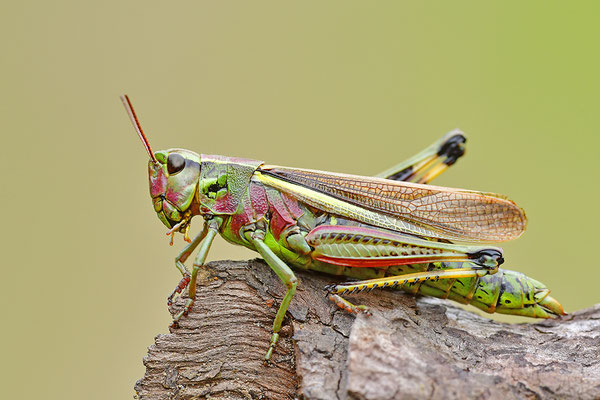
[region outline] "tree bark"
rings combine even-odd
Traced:
[[[223,261],[211,263],[199,275],[196,303],[190,312],[170,334],[159,334],[144,360],[146,374],[134,385],[139,399],[378,399],[421,398],[442,399],[487,398],[516,399],[559,398],[600,399],[600,304],[559,319],[523,324],[506,324],[485,319],[445,301],[429,298],[416,298],[398,291],[382,290],[350,297],[354,303],[370,305],[374,315],[354,317],[337,308],[326,299],[323,287],[332,281],[332,277],[296,270],[299,281],[297,293],[291,303],[271,365],[263,365],[263,358],[269,344],[272,322],[286,288],[261,259],[241,262]],[[176,300],[170,313],[180,310],[184,302],[185,296]]]

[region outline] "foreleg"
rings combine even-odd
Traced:
[[[182,274],[182,278],[172,293],[168,296],[167,301],[168,306],[171,306],[172,304],[173,297],[177,294],[181,293],[187,286],[190,282],[191,276],[184,264],[188,258],[196,248],[200,242],[204,239],[208,231],[208,227],[206,223],[205,223],[202,231],[187,245],[184,248],[178,255],[175,259],[175,263],[176,267],[180,272]]]
[[[192,271],[188,285],[188,298],[183,309],[174,316],[172,326],[176,326],[181,317],[188,313],[195,299],[197,276],[199,270],[204,264],[211,246],[222,222],[222,219],[216,217],[207,222],[207,232],[205,237],[201,244],[200,249],[195,259]]]

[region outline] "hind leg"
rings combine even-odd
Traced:
[[[440,139],[419,153],[399,164],[375,176],[400,181],[405,181],[425,184],[429,183],[456,162],[460,157],[464,155],[466,138],[460,130],[454,130],[445,135]]]

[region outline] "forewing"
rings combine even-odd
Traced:
[[[378,226],[424,236],[471,242],[501,242],[516,238],[522,234],[526,226],[526,218],[524,212],[510,200],[495,194],[393,181],[377,178],[274,166],[264,166],[259,169],[263,183],[285,191],[314,207],[336,214]]]

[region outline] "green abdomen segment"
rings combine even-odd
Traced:
[[[471,246],[462,246],[434,241],[424,240],[413,236],[365,226],[335,225],[321,225],[310,232],[306,237],[307,243],[313,248],[312,257],[317,260],[337,265],[342,265],[354,267],[385,267],[395,265],[402,265],[436,261],[465,261],[470,260],[479,265],[494,267],[502,260],[502,254],[500,249],[491,247]]]
[[[541,283],[521,273],[509,270],[499,269],[496,274],[481,277],[428,281],[415,284],[409,284],[398,286],[399,289],[415,294],[419,294],[452,300],[464,304],[469,304],[489,313],[499,313],[539,318],[550,318],[565,314],[562,307],[553,297],[549,296],[550,291]],[[436,263],[399,266],[391,266],[386,273],[387,277],[425,271],[451,269],[464,267],[463,263],[440,263]]]

